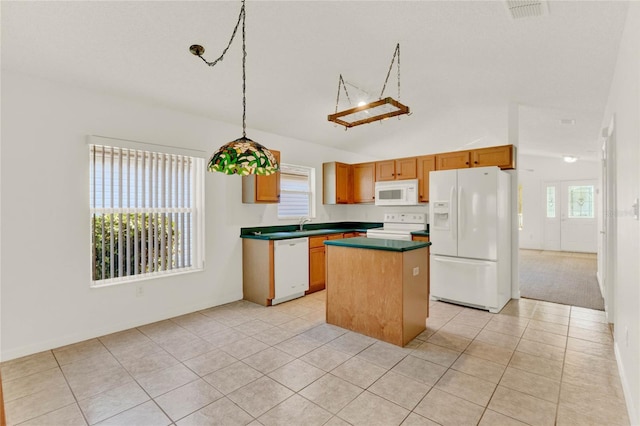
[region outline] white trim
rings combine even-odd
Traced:
[[[91,288],[102,288],[131,283],[166,277],[170,276],[181,275],[196,272],[202,272],[205,268],[196,266],[192,266],[192,267],[147,273],[100,280],[91,280]]]
[[[640,418],[638,412],[639,407],[634,404],[638,401],[633,400],[629,382],[628,383],[627,376],[624,370],[624,364],[621,359],[620,352],[618,346],[617,340],[614,344],[614,351],[616,359],[616,363],[618,368],[618,372],[621,382],[625,399],[628,414],[630,422],[630,425],[640,425]]]
[[[80,333],[75,333],[27,345],[17,347],[7,351],[0,352],[0,357],[2,362],[33,354],[100,337],[163,320],[174,318],[178,316],[199,311],[213,307],[219,306],[239,300],[242,300],[242,291],[240,291],[216,301],[216,304],[206,303],[201,303],[177,308],[161,313],[143,316],[139,320],[127,321],[111,325]]]
[[[162,153],[202,158],[208,159],[208,155],[205,151],[194,149],[160,144],[136,141],[97,135],[88,135],[87,140],[87,144],[100,145],[146,151],[155,151],[162,150]]]

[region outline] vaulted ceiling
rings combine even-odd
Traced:
[[[506,143],[507,106],[518,105],[520,152],[550,155],[572,154],[584,158],[597,158],[601,122],[628,5],[622,1],[549,1],[547,15],[513,20],[503,1],[247,1],[247,109],[248,127],[374,156],[407,155]],[[241,118],[241,48],[237,38],[223,61],[211,69],[188,52],[190,44],[204,44],[208,60],[217,57],[229,40],[240,9],[240,1],[1,2],[2,35],[2,68],[238,124]],[[374,100],[379,96],[397,42],[401,45],[401,101],[410,107],[413,115],[345,130],[327,121],[327,115],[335,111],[339,74],[343,74],[355,99],[358,87]],[[397,97],[395,67],[384,95]],[[348,107],[343,93],[340,108]],[[561,124],[561,120],[574,120],[576,124]]]

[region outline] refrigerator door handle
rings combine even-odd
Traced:
[[[463,228],[464,220],[463,215],[465,210],[462,206],[463,188],[461,185],[458,189],[458,212],[457,217],[458,225],[457,223],[458,233],[461,239],[463,235]]]
[[[457,222],[454,227],[453,224],[454,225],[451,221],[453,206],[454,206],[453,202],[455,198],[455,193],[456,187],[452,186],[450,189],[449,211],[449,220],[451,237],[454,241],[455,240],[457,239],[456,232],[457,226]]]

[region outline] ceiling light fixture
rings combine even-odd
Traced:
[[[279,166],[273,154],[266,148],[260,144],[246,137],[246,61],[245,6],[245,0],[242,0],[242,5],[238,19],[229,42],[227,46],[216,60],[209,62],[202,56],[205,50],[202,45],[192,45],[189,49],[192,54],[202,59],[208,66],[212,67],[222,60],[232,43],[239,27],[242,22],[242,103],[243,107],[242,124],[243,132],[241,137],[220,147],[211,157],[208,164],[208,170],[220,172],[230,175],[234,174],[243,175],[255,174],[260,175],[269,175],[278,171]]]
[[[351,102],[346,85],[340,73],[339,79],[335,113],[328,115],[328,120],[341,125],[345,126],[345,130],[351,127],[376,121],[384,120],[388,118],[405,114],[410,114],[409,108],[399,102],[400,96],[400,46],[398,42],[380,95],[379,100],[361,105],[338,112],[338,109],[341,89],[344,89],[349,105]],[[383,98],[384,92],[397,55],[397,73],[398,101],[390,97]]]
[[[563,158],[564,162],[569,163],[574,163],[576,162],[578,158],[574,156],[564,155]]]

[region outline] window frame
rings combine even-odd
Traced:
[[[307,166],[290,164],[288,163],[280,163],[280,201],[277,207],[277,218],[283,220],[305,217],[312,219],[316,217],[315,194],[316,194],[315,185],[315,168]],[[283,200],[287,198],[282,195],[287,193],[298,194],[308,194],[309,201],[308,208],[308,214],[302,215],[289,215],[281,214],[281,207],[283,204]],[[286,174],[295,174],[296,168],[299,172],[300,168],[307,172],[308,186],[308,190],[306,191],[287,190],[285,185],[283,185],[283,179]]]
[[[89,167],[89,239],[90,257],[89,272],[91,288],[100,288],[149,280],[162,277],[198,272],[204,270],[205,248],[204,210],[205,202],[204,184],[205,164],[205,152],[197,150],[131,141],[92,135],[88,137]],[[189,265],[176,268],[169,268],[148,272],[98,279],[94,278],[95,264],[94,218],[96,214],[111,215],[111,222],[118,215],[136,215],[134,221],[143,220],[146,226],[149,215],[159,215],[149,221],[156,221],[163,213],[168,215],[170,211],[175,215],[177,211],[190,214],[188,224],[181,227],[189,230],[188,245],[184,249],[187,254]],[[189,164],[188,194],[184,196],[190,199],[190,207],[147,206],[146,197],[158,197],[157,188],[161,188],[162,195],[174,183],[167,180],[160,182],[156,179],[156,183],[163,183],[168,185],[156,185],[155,192],[147,187],[145,193],[138,194],[140,183],[134,190],[143,202],[131,202],[137,206],[125,205],[123,195],[117,206],[103,204],[96,206],[92,197],[94,181],[93,146],[100,146],[119,151],[119,156],[126,151],[132,157],[129,164],[134,164],[145,178],[154,179],[152,168],[148,163],[141,167],[136,161],[140,151],[151,158],[159,155],[188,157]],[[118,173],[125,174],[124,167],[117,171],[109,169],[109,173],[114,176],[110,188],[110,192],[123,190],[122,184],[127,178],[118,179]],[[135,246],[133,252],[127,251],[127,256],[122,263],[128,263],[133,255],[138,252]],[[153,261],[160,263],[160,259],[165,257],[158,254]],[[162,215],[163,225],[172,220]],[[163,240],[165,235],[161,229],[157,235]],[[153,249],[164,248],[164,244],[160,243]],[[118,226],[119,236],[123,227],[122,222]],[[175,221],[171,221],[170,229],[174,227]],[[171,236],[174,231],[170,230],[167,235]],[[111,233],[116,228],[111,225]],[[110,261],[115,258],[110,253]],[[123,226],[130,232],[128,225]],[[137,150],[136,157],[132,152]],[[132,173],[129,169],[125,173]],[[136,238],[139,233],[135,231]],[[126,272],[131,272],[128,267]]]

